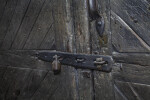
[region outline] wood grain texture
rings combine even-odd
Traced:
[[[149,62],[150,42],[150,31],[148,27],[150,27],[150,20],[149,4],[150,2],[147,0],[112,0],[110,1],[111,7],[111,21],[112,41],[112,51],[113,49],[112,55],[114,59],[115,63],[113,69],[113,73],[112,73],[114,81],[115,81],[114,85],[115,99],[118,100],[148,100],[149,98],[149,87],[150,81],[149,83],[150,66]]]
[[[20,93],[17,98],[20,100],[30,100],[37,90],[38,90],[39,86],[40,86],[47,75],[48,71],[40,70],[30,70],[30,72],[27,77],[24,81],[24,82],[21,88]],[[17,84],[20,85],[20,84],[21,83]],[[16,83],[15,85],[17,85]]]
[[[72,15],[70,9],[71,1],[63,0],[49,0],[43,1],[32,0],[28,6],[26,14],[24,11],[24,18],[23,18],[15,36],[14,41],[11,41],[10,51],[6,50],[0,52],[0,59],[1,59],[0,63],[1,67],[8,67],[9,72],[3,73],[0,73],[5,75],[1,78],[7,78],[4,83],[0,82],[1,86],[1,98],[5,99],[16,100],[14,99],[23,100],[36,99],[45,100],[50,100],[48,99],[57,100],[77,100],[77,92],[75,78],[74,68],[66,66],[62,66],[62,70],[61,74],[57,76],[53,75],[51,68],[51,64],[43,61],[38,60],[35,56],[36,50],[30,50],[32,51],[24,50],[15,50],[18,49],[37,49],[41,48],[48,49],[46,48],[53,49],[60,51],[66,51],[73,52],[72,43],[72,34],[68,28],[69,27],[73,26],[71,17]],[[38,27],[42,27],[42,31],[37,31]],[[3,86],[6,82],[6,87]],[[40,34],[36,32],[41,32]],[[29,45],[29,40],[31,41]],[[39,24],[44,23],[41,25]],[[36,38],[35,40],[34,35]],[[3,70],[5,69],[0,69]]]
[[[113,76],[115,80],[123,81],[127,82],[131,82],[145,84],[150,84],[149,77],[150,79],[149,73],[150,75],[150,68],[149,66],[145,66],[130,64],[118,64],[120,63],[114,65],[114,67]]]
[[[49,63],[43,62],[37,59],[36,55],[35,57],[36,51],[0,51],[0,65],[3,66],[8,66],[18,68],[27,68],[32,69],[47,70],[51,70],[51,66],[50,68],[51,65]]]
[[[2,45],[3,39],[4,38],[8,28],[11,22],[12,18],[12,17],[14,14],[18,0],[8,0],[5,6],[5,8],[0,21],[0,47]]]
[[[118,90],[122,93],[123,93],[125,94],[121,96],[125,99],[122,99],[123,100],[149,100],[150,86],[149,85],[136,83],[126,82],[116,81],[115,83],[116,87],[117,87],[121,90]],[[116,99],[116,100],[120,100],[121,99]]]
[[[54,75],[53,74],[50,63],[46,63],[37,59],[33,56],[36,52],[34,51],[10,51],[4,52],[3,50],[3,54],[1,51],[0,58],[3,58],[4,60],[1,59],[0,66],[1,64],[0,70],[0,74],[1,76],[0,81],[1,79],[0,85],[1,83],[0,90],[0,94],[1,92],[0,98],[4,99],[3,98],[15,100],[15,99],[22,100],[27,100],[32,98],[33,99],[37,100],[37,98],[41,98],[41,100],[48,100],[52,98],[52,99],[61,100],[72,100],[76,98],[75,96],[76,96],[75,90],[73,92],[73,89],[76,89],[75,86],[75,79],[73,82],[73,73],[74,73],[71,67],[63,66],[62,65],[62,70],[61,74],[56,76]],[[58,86],[58,91],[54,91],[56,86],[56,89]],[[53,83],[53,79],[58,81],[54,81]],[[52,89],[54,86],[54,90]],[[50,95],[54,94],[53,95],[53,96]],[[64,97],[61,96],[63,95]],[[9,60],[8,58],[9,56]],[[46,84],[45,82],[46,80]]]
[[[150,50],[150,32],[149,28],[150,22],[150,13],[148,9],[149,7],[149,2],[148,2],[145,0],[131,0],[111,0],[112,20],[111,27],[112,25],[112,39],[113,45],[118,52],[149,52]]]
[[[149,53],[121,53],[113,52],[112,54],[115,62],[120,63],[125,63],[138,65],[145,66],[150,66],[150,61],[149,63],[150,55]]]
[[[97,54],[106,55],[110,54],[111,50],[110,47],[111,49],[111,42],[110,38],[111,40],[110,27],[110,4],[109,0],[99,0],[98,5],[99,3],[99,12],[100,14],[104,19],[105,24],[104,35],[102,38],[100,37],[99,36],[95,28],[96,28],[95,23],[94,21],[90,23],[91,27],[90,26],[91,40],[91,49],[92,47],[91,51],[93,54]],[[95,100],[115,100],[114,95],[113,87],[111,86],[113,86],[113,82],[112,75],[111,73],[105,73],[97,71],[94,71],[93,74],[93,79],[94,83],[93,81],[94,88]]]
[[[38,17],[31,31],[30,32],[26,42],[23,47],[23,49],[38,49],[40,45],[44,38],[48,33],[50,30],[51,32],[51,29],[54,23],[53,12],[54,5],[53,5],[55,1],[51,0],[46,0],[45,3],[42,8],[41,12],[40,12]],[[49,37],[50,41],[51,39],[51,38],[53,39],[54,37]],[[54,34],[56,33],[52,33],[50,34]]]
[[[5,38],[4,36],[1,47],[2,50],[6,50],[10,49],[11,44],[15,38],[16,35],[19,28],[20,28],[20,24],[21,25],[27,11],[30,4],[30,1],[32,0],[19,0],[16,6],[16,7],[15,11],[12,17],[12,19],[9,26],[7,26],[7,30],[5,34]]]
[[[7,4],[7,0],[1,0],[0,3],[0,22],[1,20],[1,19],[3,15]]]
[[[11,99],[13,100],[17,99],[17,97],[19,93],[20,90],[17,89],[21,89],[19,87],[23,85],[21,85],[23,80],[24,80],[26,76],[29,72],[30,71],[26,71],[26,73],[24,70],[20,70],[19,72],[19,69],[9,68],[8,67],[3,76],[3,78],[0,84],[1,84],[0,87],[1,94],[0,95],[1,100],[7,99]],[[20,85],[17,84],[19,81],[20,83]],[[16,82],[16,85],[15,84]],[[14,90],[16,91],[13,91]]]
[[[35,0],[31,0],[28,10],[25,16],[21,25],[16,34],[15,38],[11,44],[11,49],[22,49],[32,29],[34,24],[35,24],[36,21],[39,15],[39,13],[40,13],[43,6],[45,2],[45,0],[37,0],[39,1]]]
[[[87,0],[73,0],[72,4],[73,8],[74,27],[74,39],[73,44],[75,44],[73,48],[74,48],[74,52],[77,53],[84,53],[89,54],[90,52],[90,44],[89,46],[90,41],[89,38],[90,40],[89,27],[89,19],[88,8],[88,4]],[[79,69],[75,71],[76,77],[76,81],[78,93],[78,100],[92,100],[93,98],[93,93],[92,78],[92,74],[90,70],[85,70]]]

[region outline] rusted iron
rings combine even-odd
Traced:
[[[76,68],[89,69],[101,71],[106,72],[111,72],[112,66],[113,61],[112,60],[111,56],[97,55],[90,55],[82,54],[78,54],[63,52],[46,51],[42,51],[37,54],[38,58],[44,61],[50,62],[54,62],[52,64],[52,68],[54,72],[54,75],[56,72],[56,74],[60,72],[61,68],[61,64],[63,65],[67,65],[72,66]],[[101,68],[98,67],[101,66]]]
[[[54,57],[53,55],[54,61],[52,63],[52,69],[54,73],[55,74],[59,74],[61,71],[61,63],[59,62],[59,58],[56,54]]]

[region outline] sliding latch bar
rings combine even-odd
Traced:
[[[48,62],[52,62],[52,68],[55,74],[59,73],[61,69],[61,64],[63,65],[67,65],[77,68],[88,69],[101,71],[106,72],[111,72],[113,61],[111,56],[97,55],[92,55],[82,54],[78,54],[63,52],[47,51],[41,51],[43,52],[38,52],[37,57],[38,55],[38,58],[44,61]]]

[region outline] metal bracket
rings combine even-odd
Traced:
[[[59,73],[61,68],[59,64],[66,65],[72,66],[76,68],[89,69],[101,71],[106,72],[111,72],[113,61],[111,56],[97,55],[92,55],[80,54],[76,54],[64,52],[60,52],[44,51],[42,52],[38,52],[37,57],[42,60],[48,62],[52,62],[53,65],[52,66],[53,71],[56,72],[55,74]]]
[[[96,20],[95,25],[96,23],[96,29],[100,37],[103,37],[104,28],[105,26],[104,22],[104,18],[99,14],[98,9],[98,5],[97,0],[88,0],[89,8],[89,14],[92,21],[95,20]]]

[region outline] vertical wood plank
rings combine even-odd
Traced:
[[[88,54],[90,53],[89,38],[90,38],[89,35],[89,25],[88,4],[87,0],[73,0],[73,11],[74,17],[73,15],[74,21],[74,44],[75,42],[74,48],[74,52],[79,53],[84,53]],[[92,82],[91,71],[89,70],[85,70],[79,69],[75,71],[76,75],[76,80],[78,95],[78,99],[81,100],[92,100],[93,98],[92,92],[93,92]]]
[[[90,31],[91,35],[90,33],[91,39],[91,49],[92,47],[91,51],[93,54],[110,55],[111,53],[111,43],[110,45],[111,41],[110,26],[110,4],[109,0],[98,0],[99,7],[99,11],[100,15],[104,18],[105,25],[104,34],[102,38],[100,37],[99,36],[96,30],[95,21],[92,21],[90,24]],[[112,77],[111,73],[106,73],[98,71],[94,71],[93,74],[93,78],[94,84],[93,82],[95,95],[94,98],[96,100],[115,100],[114,95],[113,88],[113,84]]]
[[[76,92],[76,86],[75,81],[74,68],[67,66],[63,66],[62,64],[61,74],[57,75],[53,75],[53,73],[51,72],[49,72],[43,81],[39,88],[35,93],[31,99],[34,100],[40,99],[47,100],[67,100],[76,100],[77,97]],[[52,13],[54,22],[53,26],[54,30],[54,35],[55,41],[54,39],[55,45],[55,49],[58,51],[66,51],[72,52],[72,48],[70,44],[72,44],[72,34],[68,29],[72,24],[72,20],[70,20],[71,14],[71,10],[70,6],[71,2],[70,0],[53,0],[53,9]]]

